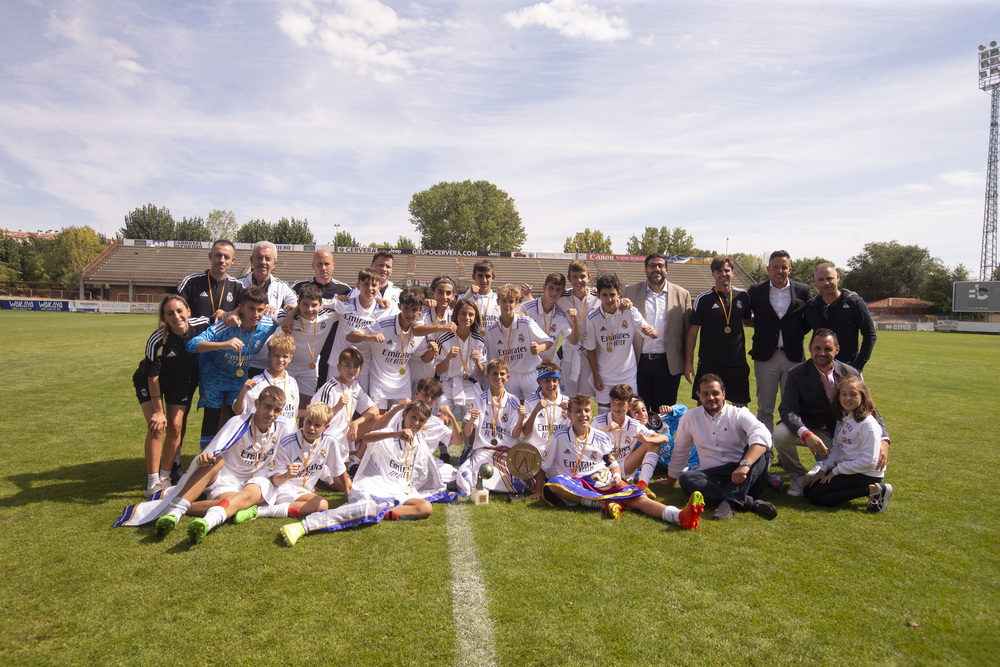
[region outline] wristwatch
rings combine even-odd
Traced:
[[[742,467],[745,466],[749,468],[751,465],[746,459],[742,459],[740,462],[738,467]]]

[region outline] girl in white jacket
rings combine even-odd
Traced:
[[[847,375],[839,379],[835,388],[836,399],[832,407],[838,419],[829,455],[818,474],[814,476],[805,490],[805,494],[815,505],[832,506],[867,496],[869,501],[867,512],[878,513],[884,511],[893,491],[892,485],[884,483],[884,471],[876,469],[880,450],[880,438],[881,430],[874,415],[875,411],[869,388],[860,377]]]

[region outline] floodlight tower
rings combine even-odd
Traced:
[[[998,192],[997,188],[998,146],[998,113],[1000,113],[1000,49],[995,41],[991,41],[988,47],[983,45],[979,45],[979,88],[991,93],[991,116],[985,208],[983,230],[983,239],[980,268],[980,280],[991,280],[997,267],[997,204]]]

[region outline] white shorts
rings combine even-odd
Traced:
[[[537,371],[525,372],[511,373],[509,378],[504,387],[507,392],[515,396],[523,403],[524,400],[538,389],[537,376]]]
[[[287,482],[276,489],[273,504],[292,503],[304,495],[315,495],[309,491],[304,491],[302,485],[295,483]]]
[[[254,483],[260,488],[262,496],[268,504],[273,504],[274,487],[269,478],[262,476],[254,477],[235,474],[224,466],[213,483],[205,489],[205,495],[210,500],[216,500],[224,493],[237,493],[249,484]]]

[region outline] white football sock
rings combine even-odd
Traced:
[[[170,469],[166,470],[161,469],[159,472],[159,477],[161,480],[170,478],[171,471],[169,470]]]
[[[648,484],[654,473],[659,460],[657,452],[650,452],[643,456],[641,467],[641,471],[638,479],[647,483]]]
[[[160,478],[158,473],[152,473],[147,475],[147,487],[150,487],[159,482]]]
[[[272,506],[264,505],[258,507],[258,518],[288,518],[288,511],[291,503],[282,503],[284,504],[270,505]]]
[[[665,522],[676,524],[679,524],[680,520],[680,511],[677,507],[670,505],[664,507],[661,517]]]
[[[225,509],[217,506],[214,506],[207,511],[204,518],[208,524],[210,530],[215,528],[225,522],[226,518],[227,518]]]
[[[581,498],[580,504],[586,507],[597,508],[603,508],[604,501],[588,498]]]
[[[173,515],[179,519],[179,518],[185,514],[190,507],[190,502],[181,497],[174,499],[168,506],[168,513]]]

